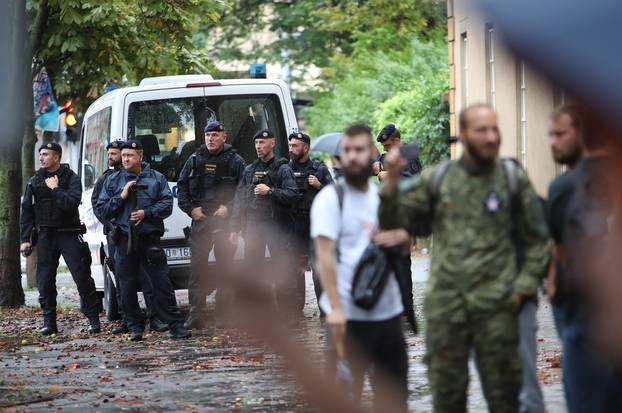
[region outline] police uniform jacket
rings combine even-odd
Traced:
[[[129,230],[129,220],[131,212],[142,209],[145,213],[145,218],[140,225],[140,231],[144,234],[152,234],[156,233],[161,236],[164,232],[163,220],[172,214],[173,204],[173,197],[164,175],[150,168],[149,164],[142,162],[142,170],[138,175],[123,169],[114,173],[107,179],[97,204],[103,214],[103,218],[109,220],[127,234]],[[146,190],[137,191],[126,199],[121,199],[121,194],[126,183],[134,180],[138,184],[147,186]],[[135,206],[133,199],[135,195]]]
[[[186,162],[181,172],[177,185],[177,193],[178,205],[182,211],[191,216],[192,209],[199,207],[204,208],[204,213],[208,214],[216,210],[220,205],[224,205],[231,211],[233,207],[233,202],[237,185],[242,178],[245,166],[244,160],[231,145],[225,144],[224,149],[217,154],[211,154],[207,149],[206,145],[202,145]]]
[[[103,214],[100,207],[98,209],[98,199],[104,187],[105,182],[108,177],[121,169],[117,167],[113,169],[107,169],[96,181],[94,185],[93,190],[91,197],[91,204],[93,209],[93,213],[102,224],[106,227],[109,221],[103,218]]]
[[[297,211],[300,212],[309,213],[312,203],[315,197],[323,187],[332,183],[332,178],[328,169],[323,162],[309,159],[307,162],[301,163],[291,160],[289,164],[293,171],[299,193],[299,198],[296,207]],[[315,176],[321,184],[320,190],[309,185],[308,180],[309,175]]]
[[[40,227],[70,229],[78,229],[80,225],[78,207],[81,200],[82,189],[79,177],[71,170],[67,164],[62,164],[58,170],[52,173],[40,168],[31,179],[28,184],[22,199],[20,223],[21,227],[21,242],[30,242],[32,230],[36,226]],[[47,187],[45,179],[55,176],[59,178],[59,186],[52,190]]]
[[[272,218],[278,220],[284,215],[278,212],[284,212],[294,206],[298,198],[298,191],[293,173],[286,160],[273,158],[267,162],[257,159],[251,164],[246,167],[237,188],[231,220],[231,231],[238,232],[242,227],[244,220],[250,217],[259,218]],[[263,183],[270,187],[272,191],[271,195],[259,197],[254,195],[254,187],[259,183]]]
[[[409,178],[420,173],[422,169],[422,166],[419,159],[411,159],[407,160],[407,164],[406,165],[400,174],[402,179]],[[384,153],[378,157],[378,160],[382,166],[383,171],[384,169],[384,159],[387,153]]]

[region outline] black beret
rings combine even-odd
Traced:
[[[302,141],[308,144],[310,144],[311,140],[310,136],[304,133],[300,132],[295,132],[291,134],[290,134],[288,138],[289,142],[290,141],[293,139],[297,139]]]
[[[62,154],[62,148],[58,143],[54,142],[48,142],[50,143],[46,143],[42,144],[40,148],[39,147],[39,152],[44,149],[48,149],[56,152],[60,154]]]
[[[121,149],[129,149],[142,150],[143,148],[142,144],[140,141],[136,140],[127,140],[121,145]]]
[[[106,147],[106,150],[111,149],[121,149],[121,148],[124,143],[124,141],[122,140],[113,140],[115,141],[111,141]]]
[[[253,140],[262,139],[274,138],[275,137],[273,132],[269,129],[263,129],[259,131],[254,135]]]
[[[210,132],[224,132],[224,125],[222,122],[218,121],[210,121],[205,128],[204,133]]]
[[[388,124],[381,130],[377,137],[377,141],[379,142],[383,142],[389,138],[392,137],[400,137],[400,133],[396,126],[393,124]]]

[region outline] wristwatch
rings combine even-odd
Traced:
[[[270,188],[267,193],[268,196],[272,196],[273,192],[274,191]]]

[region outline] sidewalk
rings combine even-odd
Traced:
[[[85,327],[85,319],[77,312],[78,296],[70,274],[64,273],[58,276],[59,304],[64,310],[58,321],[63,334],[55,338],[44,338],[31,331],[40,324],[36,291],[26,291],[28,308],[0,318],[0,343],[5,340],[5,345],[0,347],[0,361],[3,367],[0,377],[0,400],[20,400],[26,403],[23,408],[14,408],[6,411],[47,411],[61,407],[66,412],[131,410],[136,411],[221,411],[225,410],[275,412],[295,411],[300,412],[310,411],[294,379],[284,370],[281,358],[260,346],[253,346],[250,341],[234,330],[211,326],[186,341],[170,341],[161,333],[148,333],[143,343],[130,343],[123,337],[109,335],[113,323],[103,322],[104,332],[93,339],[80,330]],[[549,307],[542,299],[539,313],[539,366],[548,410],[552,412],[565,411],[559,368],[551,368],[548,360],[560,350]],[[408,334],[407,339],[410,368],[409,374],[410,412],[433,412],[423,359],[425,346],[423,337]],[[317,316],[317,308],[311,278],[307,273],[307,302],[304,319],[295,331],[296,340],[308,347],[306,357],[316,358],[321,364],[324,341],[324,326]],[[429,268],[429,259],[419,257],[413,259],[413,274],[417,315],[421,322],[421,304]],[[471,362],[471,384],[469,392],[469,412],[487,412],[475,370]],[[184,310],[187,305],[187,290],[178,290],[177,297]],[[16,343],[2,336],[20,337]],[[45,400],[28,404],[29,400]],[[209,301],[213,307],[213,295]]]

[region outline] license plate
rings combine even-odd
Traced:
[[[186,260],[191,258],[191,251],[189,247],[175,247],[173,248],[164,248],[166,256],[168,261],[182,260]]]

